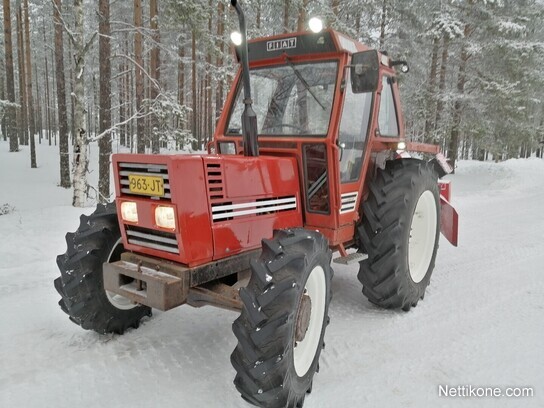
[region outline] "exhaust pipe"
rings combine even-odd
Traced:
[[[237,0],[231,0],[231,4],[235,9],[238,15],[241,37],[242,35],[242,44],[238,47],[240,54],[242,70],[242,76],[244,92],[244,103],[245,107],[242,116],[243,147],[245,156],[259,156],[257,137],[258,128],[257,123],[257,118],[252,106],[251,90],[248,57],[247,32],[244,14]]]

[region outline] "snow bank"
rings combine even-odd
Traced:
[[[378,310],[364,299],[356,276],[357,268],[333,265],[336,272],[333,284],[334,297],[320,373],[315,376],[313,393],[307,397],[305,407],[543,407],[544,358],[542,313],[544,309],[544,216],[544,161],[535,159],[499,163],[461,162],[453,181],[453,201],[460,213],[460,247],[454,249],[442,238],[435,271],[424,301],[409,313]],[[28,152],[7,153],[7,144],[0,141],[0,204],[9,203],[17,210],[0,218],[0,364],[0,406],[7,407],[238,407],[249,406],[240,399],[231,381],[235,377],[228,358],[236,342],[230,327],[237,314],[212,308],[194,309],[184,306],[166,313],[157,312],[138,329],[121,336],[100,336],[73,325],[57,305],[59,299],[52,282],[58,275],[55,256],[65,251],[64,234],[77,228],[80,210],[71,207],[71,192],[58,187],[57,149],[38,145],[38,169],[30,170]],[[438,385],[469,385],[478,386],[534,386],[534,398],[439,398]]]

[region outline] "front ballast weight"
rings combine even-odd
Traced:
[[[241,310],[242,306],[237,290],[248,281],[250,261],[259,256],[260,251],[256,250],[232,256],[228,258],[191,268],[172,262],[128,252],[123,253],[118,261],[112,263],[104,264],[104,285],[106,290],[128,299],[135,303],[143,304],[164,311],[186,304],[196,307],[211,305],[231,310]],[[237,282],[233,285],[224,284],[221,280],[234,274]]]

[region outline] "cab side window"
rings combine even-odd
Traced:
[[[394,99],[392,86],[393,86],[392,78],[384,76],[382,79],[383,83],[383,87],[381,95],[381,100],[379,114],[379,130],[381,136],[390,137],[399,137],[399,130]]]
[[[351,86],[347,86],[345,90],[345,98],[339,132],[339,145],[341,146],[340,177],[342,183],[350,183],[358,180],[361,172],[364,151],[366,143],[373,97],[372,92],[355,94],[352,91]],[[346,83],[350,83],[349,74],[348,70]]]

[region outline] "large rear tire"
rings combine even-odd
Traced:
[[[361,262],[358,277],[363,285],[363,293],[372,303],[385,308],[399,308],[407,311],[421,300],[429,283],[434,266],[438,245],[440,223],[438,177],[430,165],[422,161],[413,159],[389,161],[384,170],[378,169],[376,177],[370,185],[368,198],[363,205],[363,219],[357,230],[363,248],[369,258]]]
[[[331,297],[330,281],[333,273],[330,267],[331,253],[326,239],[318,232],[300,229],[275,231],[273,239],[262,241],[263,249],[260,258],[251,263],[252,273],[248,286],[239,291],[244,306],[240,316],[233,324],[233,331],[239,342],[231,356],[231,361],[237,373],[234,382],[243,398],[254,405],[270,408],[281,407],[302,407],[306,394],[311,391],[313,377],[318,368],[318,360],[324,344],[323,340],[326,327],[329,321],[328,310]]]
[[[59,303],[62,310],[69,315],[71,321],[88,330],[93,330],[101,334],[110,333],[122,334],[128,328],[138,328],[141,318],[151,315],[151,308],[133,303],[128,299],[105,291],[103,284],[103,263],[117,261],[124,250],[118,223],[115,204],[111,203],[105,206],[99,205],[94,213],[89,216],[82,215],[80,219],[80,225],[77,231],[66,235],[67,253],[57,256],[57,262],[61,275],[54,282],[55,287],[61,296]]]

